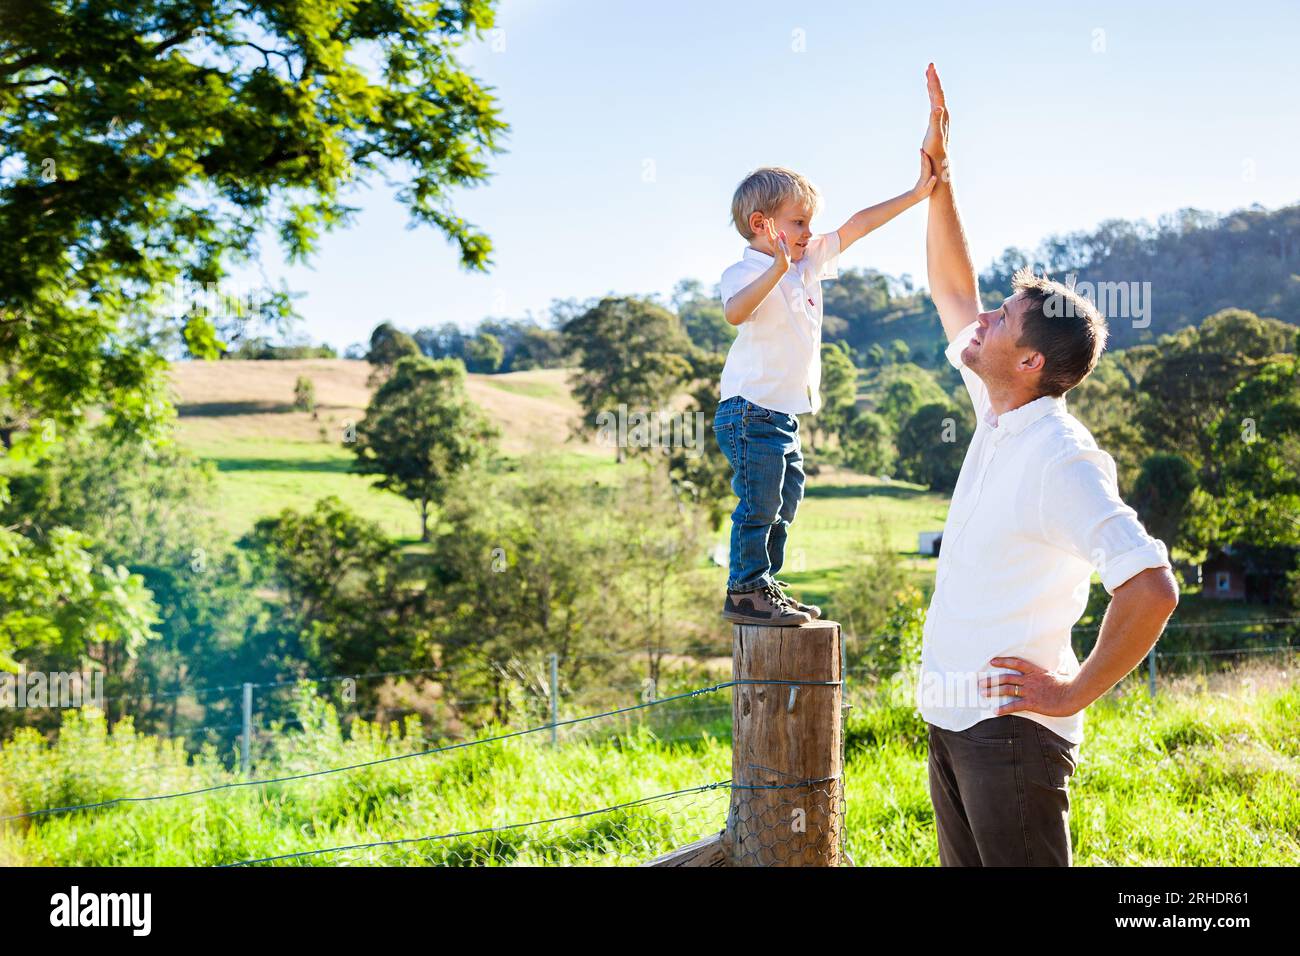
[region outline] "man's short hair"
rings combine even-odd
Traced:
[[[1065,285],[1044,275],[1035,274],[1030,267],[1023,267],[1013,275],[1013,290],[1029,301],[1022,315],[1022,333],[1018,346],[1031,348],[1043,355],[1044,362],[1039,381],[1040,393],[1060,397],[1076,386],[1093,371],[1106,343],[1108,332],[1106,320],[1093,302]]]
[[[731,208],[731,218],[738,231],[747,240],[754,239],[754,233],[749,225],[749,219],[754,212],[760,212],[767,217],[774,216],[781,205],[788,200],[796,200],[816,213],[822,199],[815,186],[800,174],[784,167],[762,167],[748,174],[740,183],[734,193]]]

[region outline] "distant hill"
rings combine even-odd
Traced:
[[[1092,230],[1048,237],[1033,251],[1009,248],[979,276],[986,306],[992,307],[1011,292],[1011,275],[1024,264],[1064,281],[1069,274],[1099,292],[1110,290],[1111,305],[1124,305],[1117,284],[1129,295],[1128,314],[1111,314],[1111,349],[1153,342],[1163,335],[1194,324],[1222,309],[1234,307],[1300,325],[1300,204],[1270,211],[1258,206],[1221,215],[1188,209],[1162,217],[1157,223],[1109,219]],[[826,283],[824,337],[829,341],[842,340],[864,356],[877,343],[887,350],[896,338],[908,344],[915,360],[930,366],[944,340],[939,321],[926,292],[872,270],[845,270],[838,281]]]
[[[1237,308],[1300,325],[1300,204],[1271,211],[1258,206],[1222,215],[1187,209],[1163,217],[1155,224],[1110,219],[1091,231],[1047,238],[1032,254],[1011,248],[981,276],[981,289],[997,301],[1010,289],[1010,275],[1024,263],[1047,269],[1057,279],[1073,272],[1080,283],[1150,283],[1150,325],[1143,327],[1146,316],[1136,322],[1119,315],[1110,321],[1113,349],[1154,341],[1160,336],[1191,325],[1224,308]]]
[[[275,361],[194,361],[173,363],[170,373],[179,415],[181,440],[200,445],[244,439],[261,440],[320,441],[323,426],[332,441],[339,441],[344,423],[361,419],[371,393],[366,381],[372,367],[364,361],[340,359],[310,359]],[[467,375],[469,397],[502,428],[502,450],[518,454],[564,443],[570,422],[579,415],[579,407],[570,397],[565,369],[546,369],[491,375]],[[293,409],[294,385],[300,375],[313,380],[318,417]]]

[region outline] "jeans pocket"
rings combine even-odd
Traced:
[[[743,417],[744,421],[768,421],[772,419],[774,411],[747,401],[744,406]]]
[[[1077,768],[1077,746],[1034,721],[1035,734],[1041,758],[1046,785],[1055,789],[1063,789]]]
[[[964,730],[956,732],[958,736],[973,743],[1006,746],[1014,740],[1014,726],[1005,722],[1010,715],[1005,715],[1000,718],[987,718]]]

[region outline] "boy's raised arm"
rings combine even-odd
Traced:
[[[886,201],[864,209],[855,214],[837,230],[841,253],[854,242],[893,219],[902,212],[925,199],[936,186],[937,178],[930,158],[922,151],[920,177],[912,189]]]
[[[948,155],[949,117],[942,88],[934,66],[930,64],[927,70],[927,86],[930,102],[929,124],[922,147],[941,174],[929,201],[927,233],[928,280],[931,296],[939,313],[947,337],[951,342],[961,330],[976,320],[981,308],[976,275],[953,193]]]

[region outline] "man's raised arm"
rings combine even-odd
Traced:
[[[930,157],[939,176],[929,200],[927,239],[928,280],[931,294],[949,341],[977,318],[980,308],[976,275],[954,198],[948,156],[949,117],[942,88],[934,64],[927,68],[927,89],[930,101],[929,124],[922,147]]]

